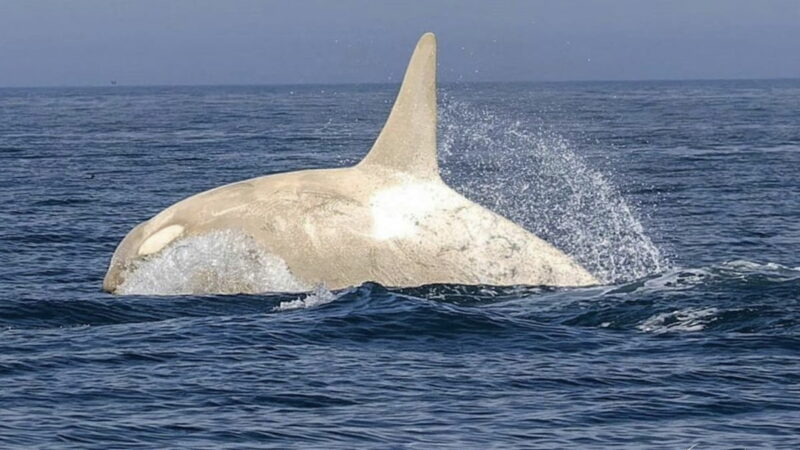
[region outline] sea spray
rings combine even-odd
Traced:
[[[296,292],[307,291],[312,288],[293,277],[286,264],[280,257],[267,252],[248,235],[234,230],[222,230],[178,240],[157,254],[136,263],[124,273],[124,282],[117,288],[120,294],[174,295],[213,292],[224,294],[234,294],[242,292]]]
[[[606,283],[627,281],[665,270],[669,266],[661,251],[647,235],[636,210],[602,172],[590,166],[586,159],[575,152],[572,145],[557,133],[539,126],[529,126],[519,120],[448,98],[445,94],[439,117],[439,149],[443,176],[446,182],[471,199],[507,217],[566,252]]]

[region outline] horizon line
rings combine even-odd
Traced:
[[[139,88],[152,87],[265,87],[269,86],[280,87],[327,86],[347,86],[370,85],[380,86],[399,85],[400,82],[389,81],[383,82],[370,81],[362,82],[349,82],[289,83],[285,82],[263,83],[187,83],[164,84],[160,83],[146,84],[126,84],[117,82],[112,84],[113,79],[106,84],[22,85],[0,85],[0,89],[38,89],[61,88],[106,88],[129,87]],[[800,76],[794,77],[775,77],[753,78],[738,77],[728,78],[655,78],[631,79],[581,79],[559,80],[515,80],[493,81],[484,80],[470,81],[438,81],[439,85],[493,84],[533,84],[588,83],[621,83],[654,82],[740,81],[789,81],[800,80]]]

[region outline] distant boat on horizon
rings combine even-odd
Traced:
[[[115,85],[113,86],[117,85],[117,81],[116,80],[112,80],[110,81],[111,85]]]

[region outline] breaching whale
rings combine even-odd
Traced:
[[[109,292],[127,294],[159,291],[129,282],[152,260],[184,243],[182,251],[194,251],[185,243],[200,239],[214,240],[233,235],[247,246],[250,257],[266,259],[279,270],[283,281],[274,285],[253,282],[251,278],[220,280],[219,265],[209,262],[230,249],[226,241],[181,270],[193,273],[161,274],[186,280],[179,293],[254,293],[258,291],[302,291],[323,284],[334,290],[371,281],[398,288],[437,283],[503,285],[585,286],[598,283],[590,273],[558,249],[509,220],[465,198],[445,184],[440,177],[437,159],[436,37],[430,32],[420,38],[411,58],[398,95],[388,119],[368,155],[354,167],[308,170],[271,175],[222,186],[184,199],[132,229],[114,252],[102,287]]]

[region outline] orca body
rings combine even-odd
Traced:
[[[128,294],[142,293],[141,285],[132,282],[139,270],[150,261],[191,240],[234,234],[250,245],[255,258],[267,258],[291,281],[265,285],[248,279],[227,279],[211,264],[194,264],[173,275],[188,280],[177,293],[253,293],[261,291],[304,291],[323,283],[333,290],[372,281],[388,286],[406,287],[437,283],[507,285],[585,286],[598,283],[593,276],[564,253],[514,223],[460,195],[445,184],[439,176],[436,142],[437,103],[436,96],[436,38],[429,32],[420,38],[408,67],[399,94],[386,123],[368,155],[354,167],[291,172],[252,179],[216,188],[182,200],[134,228],[120,243],[113,256],[102,287],[108,292]],[[227,252],[225,247],[212,251]]]

